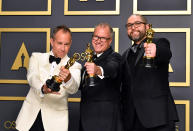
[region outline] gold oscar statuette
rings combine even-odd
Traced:
[[[146,42],[147,44],[152,43],[152,41],[154,34],[155,31],[152,29],[152,24],[149,24],[149,28],[146,32]],[[145,55],[144,58],[144,66],[147,68],[152,68],[156,65],[154,65],[155,63],[154,62],[154,58],[153,57],[149,57]]]
[[[81,59],[82,61],[86,60],[88,62],[93,62],[94,51],[91,49],[91,46],[89,42],[87,45],[86,51],[85,49],[85,52],[81,53]],[[95,86],[94,78],[94,74],[89,74],[89,80],[90,78],[89,82],[89,86]]]
[[[58,77],[60,76],[55,75],[53,76],[52,77],[52,78],[47,80],[46,83],[47,87],[51,89],[53,91],[58,92],[60,89],[60,85],[62,82],[62,80]],[[80,59],[80,55],[78,53],[74,53],[73,56],[74,57],[72,57],[68,60],[66,65],[64,67],[65,69],[69,69],[75,62],[76,61]]]

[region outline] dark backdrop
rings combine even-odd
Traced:
[[[45,52],[49,50],[49,32],[42,31],[45,28],[52,28],[58,25],[64,24],[73,29],[72,34],[73,44],[69,53],[70,57],[73,53],[84,51],[87,43],[91,41],[91,37],[94,26],[100,22],[107,22],[119,33],[115,34],[115,38],[112,44],[113,48],[121,54],[131,45],[131,41],[128,39],[125,26],[128,16],[132,14],[134,9],[136,12],[134,1],[137,1],[137,10],[141,13],[148,11],[150,11],[146,17],[156,30],[155,37],[167,37],[171,43],[171,48],[173,55],[170,65],[173,71],[174,72],[170,72],[170,82],[171,90],[175,100],[180,118],[180,122],[177,123],[177,130],[182,131],[188,131],[193,130],[193,125],[190,124],[193,117],[193,113],[191,112],[193,96],[192,81],[191,77],[192,71],[191,62],[192,38],[189,36],[192,36],[193,20],[191,13],[187,6],[191,0],[128,0],[106,0],[99,2],[95,0],[89,0],[86,2],[82,2],[79,0],[68,0],[68,10],[66,14],[64,14],[64,0],[55,0],[51,1],[51,9],[47,5],[49,0],[0,0],[0,4],[2,7],[0,13],[0,108],[0,131],[14,130],[14,123],[22,104],[24,98],[29,90],[29,86],[26,83],[26,68],[20,68],[17,70],[10,70],[23,43],[30,57],[32,52]],[[69,112],[70,120],[69,131],[78,131],[79,109],[79,99],[72,99],[69,103]],[[80,91],[76,94],[69,97],[73,98],[80,98]],[[37,27],[40,31],[30,31]],[[41,14],[41,11],[50,12],[50,13]],[[181,14],[184,10],[188,12],[187,14]],[[26,28],[27,31],[21,31],[21,28]],[[9,31],[9,29],[13,29],[16,28],[15,31]],[[27,10],[28,14],[24,14]],[[74,15],[73,11],[77,11]],[[168,14],[171,10],[175,12],[172,12]],[[158,14],[151,15],[156,12]],[[115,6],[119,4],[118,8]],[[166,13],[161,11],[168,11]]]

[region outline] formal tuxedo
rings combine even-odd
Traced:
[[[41,88],[45,83],[48,78],[49,80],[51,68],[52,63],[49,63],[49,55],[53,52],[48,52],[50,53],[32,53],[32,55],[30,58],[28,71],[27,75],[27,79],[29,83],[30,87],[30,89],[27,95],[16,121],[16,128],[20,131],[28,131],[31,127],[36,119],[37,116],[41,109],[41,115],[44,128],[45,131],[68,131],[68,95],[71,94],[76,93],[78,89],[80,82],[81,65],[79,63],[75,62],[73,66],[69,69],[71,74],[71,78],[68,82],[64,83],[63,82],[60,86],[59,94],[43,94],[41,90]],[[53,75],[58,75],[60,70],[60,67],[66,65],[66,64],[69,59],[70,58],[66,55],[56,67],[53,71]]]
[[[153,39],[153,41],[156,45],[156,57],[154,58],[154,62],[155,66],[152,68],[145,68],[144,63],[143,57],[145,52],[143,45],[145,40],[139,45],[136,53],[133,52],[132,47],[128,48],[124,53],[122,57],[121,65],[122,83],[122,89],[123,119],[124,123],[125,131],[131,130],[134,124],[135,117],[137,117],[141,123],[145,128],[152,128],[168,124],[169,121],[177,121],[178,119],[176,108],[170,91],[168,77],[168,68],[170,59],[172,55],[170,49],[170,45],[168,40],[164,38]]]
[[[121,56],[117,53],[113,51],[111,47],[109,49],[105,51],[102,55],[94,60],[94,63],[102,68],[104,72],[104,78],[102,79],[97,76],[94,77],[95,86],[89,86],[89,79],[87,76],[85,68],[83,68],[82,73],[82,79],[80,88],[81,90],[80,114],[80,130],[78,131],[121,131],[122,125],[121,126],[120,103],[120,64]]]

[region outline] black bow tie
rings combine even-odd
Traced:
[[[51,55],[50,54],[49,61],[51,63],[55,61],[58,65],[60,63],[61,59],[62,58],[57,58]]]

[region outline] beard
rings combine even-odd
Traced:
[[[129,39],[135,41],[133,42],[138,42],[144,39],[145,35],[146,35],[145,31],[134,31],[139,33],[137,34],[139,35],[133,35],[133,31],[129,34],[128,35]]]

